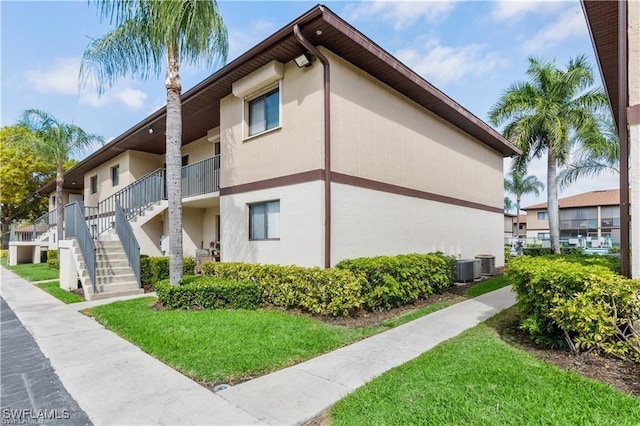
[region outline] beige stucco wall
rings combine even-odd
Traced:
[[[502,209],[503,203],[503,162],[502,155],[428,111],[351,64],[328,51],[323,50],[331,62],[332,164],[333,171],[484,204]]]
[[[227,96],[221,100],[220,134],[221,150],[221,186],[226,187],[323,168],[323,118],[322,66],[317,63],[309,68],[300,69],[292,62],[285,64],[284,78],[281,82],[281,103],[280,128],[243,140],[243,112],[245,101],[232,95]]]
[[[82,200],[83,195],[81,190],[73,191],[63,190],[62,194],[63,204],[64,205],[70,202]],[[55,200],[56,193],[55,190],[49,195],[48,204],[48,211],[50,212],[56,209]]]
[[[189,165],[205,159],[210,158],[214,155],[214,143],[207,140],[207,137],[203,137],[192,142],[182,147],[182,156],[189,155]]]
[[[104,163],[98,167],[84,174],[84,200],[86,206],[97,206],[98,202],[107,198],[126,186],[133,181],[129,168],[130,151],[126,151],[109,161]],[[111,168],[116,165],[119,165],[119,185],[113,186],[111,180]],[[91,177],[97,175],[98,179],[98,190],[96,194],[91,194],[91,187],[90,183]]]
[[[404,253],[426,253],[440,251],[460,259],[473,258],[479,254],[490,254],[495,256],[496,266],[504,266],[504,234],[500,232],[503,226],[504,218],[503,214],[468,208],[339,184],[332,184],[333,205],[332,238],[332,265],[346,258],[366,257],[380,255],[392,255]]]
[[[300,184],[284,186],[220,197],[221,229],[221,260],[229,262],[236,261],[275,264],[294,264],[302,266],[324,266],[324,223],[323,182],[317,181]],[[269,240],[253,241],[249,239],[249,204],[280,199],[280,236],[278,240]]]
[[[549,221],[545,219],[546,220],[538,220],[538,212],[547,212],[546,207],[545,209],[531,210],[527,210],[526,226],[527,234],[528,236],[531,231],[536,237],[538,232],[549,232]]]
[[[628,15],[628,44],[629,48],[628,57],[629,95],[630,105],[640,104],[640,1],[627,1]]]
[[[155,154],[138,151],[129,151],[129,172],[127,185],[151,172],[162,168],[165,159],[164,155]]]

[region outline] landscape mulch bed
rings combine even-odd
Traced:
[[[573,354],[567,349],[544,349],[535,344],[524,331],[519,328],[519,319],[517,315],[507,317],[498,324],[496,330],[503,340],[527,352],[533,356],[545,362],[555,365],[564,370],[570,370],[583,376],[603,382],[625,393],[640,397],[640,364],[615,358],[604,357],[592,352]]]

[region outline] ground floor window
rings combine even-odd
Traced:
[[[261,240],[280,239],[280,233],[279,219],[280,213],[280,203],[279,199],[274,201],[264,202],[249,204],[249,226],[250,230],[249,237],[250,240]]]

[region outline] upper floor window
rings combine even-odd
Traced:
[[[279,88],[278,88],[258,97],[253,99],[248,102],[248,135],[252,136],[260,133],[280,126],[280,103]]]
[[[112,186],[116,186],[119,185],[119,165],[117,165],[112,167],[111,168],[111,176]]]
[[[92,194],[96,194],[98,191],[98,176],[96,175],[90,177],[90,193]]]
[[[257,203],[249,205],[249,223],[250,231],[249,236],[250,240],[260,240],[279,239],[280,235],[279,228],[280,204],[280,200]]]
[[[538,212],[537,215],[537,219],[540,220],[548,220],[548,212],[546,211],[542,212]]]

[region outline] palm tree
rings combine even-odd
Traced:
[[[228,48],[227,33],[215,0],[192,0],[170,1],[142,0],[96,0],[100,16],[114,24],[115,29],[90,44],[83,55],[80,72],[81,82],[86,84],[89,75],[94,75],[99,93],[111,86],[120,78],[130,74],[136,77],[145,79],[151,75],[160,76],[162,69],[166,70],[165,86],[167,95],[166,112],[166,182],[168,199],[170,276],[171,284],[178,284],[183,271],[181,160],[182,130],[181,97],[181,79],[179,73],[181,63],[215,65],[226,60]]]
[[[595,177],[606,171],[619,173],[619,154],[620,146],[616,127],[610,114],[599,115],[597,126],[586,129],[581,138],[583,142],[581,146],[579,146],[576,160],[570,164],[558,174],[556,181],[561,189],[566,187],[583,177]]]
[[[18,124],[30,130],[31,135],[28,141],[37,152],[41,153],[42,157],[54,162],[56,169],[56,212],[57,240],[60,241],[63,237],[63,200],[62,193],[64,182],[64,165],[74,155],[83,153],[88,148],[103,142],[103,137],[87,133],[78,126],[60,122],[53,116],[43,111],[35,109],[30,109],[23,112]]]
[[[511,179],[504,179],[504,187],[507,192],[516,196],[516,217],[517,227],[516,227],[519,237],[520,225],[520,207],[522,195],[529,194],[539,195],[540,191],[544,189],[544,184],[538,180],[537,176],[530,175],[525,177],[522,173],[516,172],[511,172]]]
[[[580,56],[570,60],[565,71],[558,69],[554,62],[545,62],[529,57],[528,82],[518,82],[511,85],[489,112],[491,123],[497,126],[505,124],[503,135],[512,141],[522,150],[522,155],[515,158],[513,170],[525,174],[530,161],[535,158],[541,158],[546,152],[547,158],[547,198],[551,244],[554,253],[560,253],[558,195],[556,179],[557,168],[567,164],[572,139],[579,143],[586,129],[595,125],[595,115],[606,108],[607,100],[601,88],[594,89],[590,88],[594,82],[593,71],[585,56]]]
[[[513,202],[510,197],[504,197],[504,209],[506,213],[510,212],[513,208],[514,207]]]

